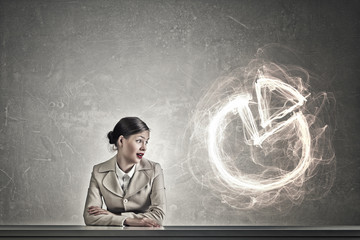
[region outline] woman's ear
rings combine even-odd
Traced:
[[[123,143],[124,136],[122,135],[120,135],[117,142],[118,147],[122,147]]]

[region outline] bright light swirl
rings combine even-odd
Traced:
[[[220,177],[233,188],[249,189],[262,192],[276,189],[288,184],[304,174],[310,163],[310,149],[311,139],[306,120],[302,113],[296,113],[286,121],[273,128],[271,132],[267,132],[261,136],[257,130],[248,105],[249,103],[249,96],[240,96],[231,101],[222,108],[214,117],[210,123],[208,129],[208,151],[211,162],[215,165],[214,171],[217,171]],[[288,125],[296,121],[299,128],[299,133],[302,144],[302,157],[297,166],[294,170],[283,175],[275,178],[259,180],[250,178],[245,174],[234,176],[229,172],[223,163],[223,156],[218,146],[221,145],[222,137],[226,127],[222,125],[223,120],[225,119],[226,115],[237,109],[238,112],[244,124],[245,129],[250,132],[256,144],[260,144],[268,137],[275,133],[283,127]]]
[[[293,111],[300,106],[302,106],[307,99],[299,93],[295,88],[277,79],[273,79],[264,77],[260,77],[256,82],[255,87],[256,93],[258,100],[258,105],[259,113],[261,121],[261,126],[264,128],[270,124],[273,120],[282,118]],[[277,115],[270,116],[268,110],[271,108],[270,103],[263,98],[261,90],[268,88],[271,90],[277,90],[282,95],[289,101],[294,104],[292,106],[276,114]]]
[[[282,211],[302,202],[306,196],[312,199],[319,199],[331,189],[335,175],[335,154],[332,148],[331,139],[331,128],[321,120],[332,121],[331,96],[326,93],[310,93],[308,87],[312,78],[305,69],[297,66],[283,66],[260,59],[254,59],[247,68],[237,68],[227,76],[219,78],[209,89],[198,103],[189,126],[189,137],[185,138],[189,143],[188,162],[189,169],[193,176],[201,185],[209,188],[211,193],[220,198],[222,202],[236,209],[251,209],[273,207]]]

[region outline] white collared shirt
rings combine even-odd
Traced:
[[[120,168],[116,162],[116,174],[120,185],[124,192],[126,192],[127,189],[130,181],[133,176],[135,172],[136,164],[134,164],[134,165],[128,173],[126,173],[120,169]],[[124,176],[127,175],[128,177]]]

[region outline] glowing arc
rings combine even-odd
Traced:
[[[311,143],[311,138],[308,124],[305,117],[301,112],[295,113],[287,120],[274,126],[271,131],[260,135],[249,107],[249,102],[251,95],[239,95],[223,106],[213,118],[208,126],[208,152],[210,160],[213,164],[213,169],[222,180],[232,186],[246,190],[258,191],[262,192],[269,191],[280,188],[292,182],[303,175],[311,161],[311,155],[310,151]],[[260,146],[264,140],[290,124],[298,124],[299,128],[299,133],[302,144],[302,156],[297,166],[292,171],[274,178],[262,180],[256,180],[251,178],[240,172],[240,175],[236,176],[232,175],[227,169],[222,160],[222,155],[218,148],[219,142],[221,143],[223,139],[221,137],[227,126],[221,126],[227,114],[236,110],[243,123],[244,128],[248,133],[252,140],[254,145]],[[284,116],[303,104],[307,100],[298,91],[289,85],[278,80],[266,78],[262,78],[257,80],[256,92],[259,102],[262,101],[259,105],[259,112],[262,122],[262,126],[268,126],[274,119],[278,119]],[[284,92],[290,93],[294,98],[298,99],[298,103],[274,116],[270,116],[264,109],[264,103],[261,97],[261,87],[270,86],[274,84],[272,87],[280,88]],[[269,119],[266,121],[262,120]]]

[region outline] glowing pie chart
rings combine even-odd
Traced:
[[[302,95],[295,88],[279,79],[266,77],[259,77],[255,84],[255,92],[257,107],[257,115],[260,120],[260,125],[256,122],[252,111],[249,106],[250,102],[254,103],[253,96],[248,93],[240,93],[233,96],[227,103],[220,106],[217,112],[211,119],[207,129],[207,147],[210,162],[213,170],[218,177],[231,188],[255,192],[262,192],[276,190],[294,182],[305,174],[309,166],[313,160],[311,157],[311,136],[309,130],[309,125],[304,115],[299,108],[304,105],[306,101],[306,97]],[[222,148],[222,144],[225,139],[223,137],[227,127],[228,122],[226,121],[227,115],[237,113],[243,125],[243,130],[248,137],[247,143],[261,148],[263,142],[291,125],[295,127],[296,131],[297,137],[301,143],[301,155],[297,164],[291,171],[282,171],[279,175],[267,178],[258,178],[246,173],[246,169],[238,169],[238,171],[230,171],[224,162],[229,160]],[[268,111],[272,108],[271,95],[275,93],[283,99],[287,100],[282,107],[272,112]]]

